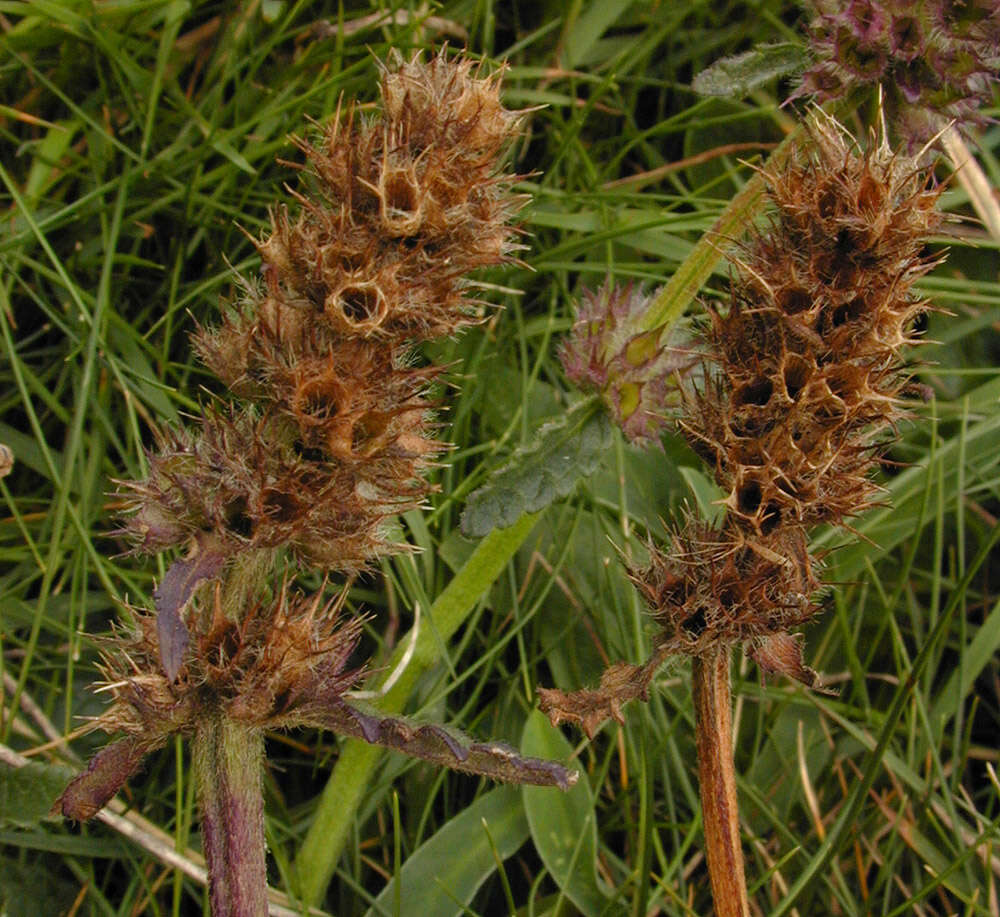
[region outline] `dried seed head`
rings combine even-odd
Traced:
[[[819,117],[812,123],[812,145],[781,168],[762,171],[774,209],[770,223],[743,246],[726,307],[711,310],[703,338],[705,373],[685,387],[681,430],[695,451],[705,459],[725,494],[726,517],[718,528],[688,518],[673,532],[669,550],[650,546],[650,564],[629,572],[660,627],[656,653],[642,669],[633,668],[618,688],[609,682],[595,692],[546,692],[542,705],[554,720],[579,720],[590,731],[604,718],[616,716],[619,703],[641,695],[659,658],[672,653],[703,657],[721,647],[740,645],[766,672],[779,672],[813,686],[817,676],[804,664],[798,639],[789,632],[816,614],[820,582],[808,548],[808,527],[820,524],[848,526],[851,518],[874,504],[878,489],[870,475],[903,413],[902,400],[910,387],[899,351],[914,340],[912,322],[928,305],[913,292],[913,284],[937,262],[922,253],[926,239],[943,221],[935,208],[940,191],[913,159],[892,154],[883,140],[860,152],[837,123]]]
[[[939,192],[910,158],[894,155],[881,143],[859,155],[835,124],[821,120],[814,122],[812,154],[795,161],[779,173],[764,172],[776,211],[770,228],[747,243],[726,311],[714,310],[708,334],[709,382],[689,397],[689,413],[682,426],[693,447],[707,459],[724,491],[731,520],[750,537],[766,538],[784,525],[840,524],[871,506],[878,489],[869,478],[882,442],[902,415],[901,397],[907,381],[898,352],[913,340],[912,321],[928,305],[912,292],[913,283],[937,262],[922,255],[926,236],[941,225],[941,215],[934,209]]]
[[[767,540],[731,540],[732,534],[690,518],[673,532],[669,550],[662,550],[651,544],[649,565],[628,572],[663,630],[657,642],[662,654],[701,655],[718,645],[756,644],[764,638],[783,633],[809,619],[817,609],[813,597],[820,586],[807,547],[805,532],[801,527],[786,527]]]
[[[128,485],[135,514],[126,526],[141,550],[156,551],[210,532],[237,548],[292,548],[300,560],[335,569],[356,570],[384,553],[403,549],[382,536],[385,518],[418,506],[432,489],[422,477],[443,445],[434,436],[427,388],[441,369],[412,367],[410,357],[413,341],[452,333],[475,319],[475,303],[467,297],[465,273],[506,260],[513,246],[508,220],[520,206],[499,166],[521,117],[499,103],[499,76],[479,77],[470,61],[451,62],[442,55],[425,64],[415,58],[384,71],[382,116],[366,122],[352,112],[336,117],[316,145],[302,143],[313,179],[313,193],[299,195],[297,216],[280,207],[272,213],[272,232],[258,244],[265,263],[262,283],[244,282],[244,300],[214,329],[199,328],[193,338],[198,355],[242,399],[256,403],[255,409],[205,415],[199,431],[164,435],[161,454],[152,458],[149,480]]]
[[[405,349],[388,347],[382,342],[358,337],[341,337],[314,325],[305,339],[296,314],[283,310],[271,322],[242,313],[231,313],[217,330],[199,332],[195,342],[206,363],[241,397],[252,399],[284,418],[294,429],[295,449],[302,454],[315,454],[353,466],[359,476],[385,476],[401,481],[415,481],[427,465],[427,459],[442,449],[444,445],[428,437],[430,413],[425,394],[429,382],[442,372],[438,367],[413,368]]]
[[[218,589],[213,605],[196,608],[199,624],[197,636],[176,679],[165,676],[160,666],[159,627],[154,617],[137,613],[135,631],[127,638],[116,638],[106,658],[104,689],[112,692],[114,702],[89,728],[125,734],[96,755],[84,773],[73,780],[56,803],[56,810],[73,819],[90,819],[139,768],[146,754],[163,746],[172,734],[188,735],[207,719],[219,716],[252,730],[314,726],[330,729],[453,768],[502,780],[568,788],[578,779],[575,773],[553,762],[524,757],[502,744],[474,742],[446,727],[419,724],[367,709],[348,694],[364,673],[364,668],[347,668],[360,636],[361,618],[339,621],[340,598],[325,604],[317,597],[290,596],[284,586],[275,600],[253,604],[239,623],[231,620],[222,612]]]
[[[311,309],[317,319],[345,334],[410,339],[443,336],[477,319],[477,302],[469,298],[461,278],[470,271],[508,261],[516,247],[509,221],[525,202],[508,191],[514,177],[500,172],[504,152],[518,129],[522,114],[505,110],[499,100],[499,76],[478,78],[470,61],[450,62],[441,54],[426,64],[415,58],[383,72],[383,115],[376,121],[362,121],[352,111],[334,119],[316,145],[300,141],[314,179],[315,199],[304,198],[301,214],[293,220],[283,208],[273,214],[273,232],[259,244],[275,295],[302,308]]]
[[[137,737],[144,741],[190,731],[208,714],[221,712],[252,727],[271,728],[281,725],[298,705],[313,700],[321,685],[326,695],[348,691],[362,675],[363,669],[347,670],[348,660],[357,647],[362,622],[358,617],[342,623],[336,613],[337,601],[324,604],[318,597],[293,596],[284,588],[274,601],[254,604],[239,623],[224,616],[218,594],[206,606],[195,603],[194,614],[199,623],[193,644],[176,679],[168,679],[161,670],[158,632],[155,617],[133,610],[135,628],[130,636],[117,638],[104,663],[105,689],[112,691],[113,704],[92,726]]]
[[[258,418],[249,412],[230,416],[210,412],[204,416],[198,434],[185,430],[164,435],[158,454],[149,457],[150,473],[145,481],[122,484],[123,492],[136,507],[122,531],[133,538],[139,551],[152,552],[186,544],[200,534],[211,533],[229,557],[244,550],[289,547],[302,562],[347,571],[362,569],[378,556],[406,548],[385,539],[384,525],[386,518],[419,505],[427,486],[422,482],[379,473],[392,459],[357,467],[323,455],[313,456],[296,445],[295,430],[284,428],[280,418]]]
[[[470,60],[448,61],[443,52],[425,65],[415,56],[409,61],[396,60],[396,64],[385,69],[383,75],[382,95],[387,116],[394,122],[410,121],[409,130],[414,143],[421,146],[431,146],[443,136],[450,145],[472,164],[477,154],[488,162],[497,158],[519,127],[523,113],[504,110],[500,97],[502,70],[483,77],[481,66]]]

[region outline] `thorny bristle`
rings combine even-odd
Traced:
[[[617,716],[617,705],[644,692],[650,666],[669,653],[705,657],[719,647],[739,645],[767,672],[777,672],[814,686],[817,677],[803,662],[798,639],[789,632],[817,613],[818,565],[808,551],[808,528],[821,524],[850,527],[850,519],[875,504],[880,490],[870,477],[904,413],[904,400],[911,387],[899,353],[914,340],[913,321],[929,305],[912,291],[914,283],[938,262],[924,254],[925,239],[943,223],[936,206],[940,191],[912,158],[893,154],[882,139],[860,152],[839,125],[819,114],[811,124],[812,144],[779,170],[762,171],[774,209],[769,223],[741,247],[727,305],[711,309],[703,338],[705,373],[684,387],[680,431],[708,465],[724,493],[725,519],[717,528],[688,517],[674,530],[669,547],[650,546],[650,562],[629,572],[660,628],[655,656],[623,681],[626,693],[615,698],[609,687],[574,694],[546,691],[542,704],[553,720],[578,720],[591,731],[602,717]]]

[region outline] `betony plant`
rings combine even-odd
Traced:
[[[750,913],[744,873],[732,748],[730,656],[739,647],[766,673],[785,674],[814,688],[818,677],[803,661],[797,628],[820,611],[822,557],[810,551],[809,533],[820,524],[850,528],[850,520],[879,502],[880,490],[871,476],[906,412],[905,399],[919,393],[906,373],[902,352],[915,342],[914,320],[929,307],[912,285],[938,262],[923,247],[943,219],[936,206],[941,189],[916,158],[893,152],[884,135],[861,149],[838,123],[819,112],[809,123],[809,142],[781,165],[761,170],[771,204],[769,221],[736,248],[728,301],[712,306],[694,345],[701,358],[701,372],[687,372],[679,385],[682,404],[675,416],[679,431],[703,460],[722,492],[723,520],[715,525],[690,514],[675,524],[668,545],[649,543],[649,562],[628,571],[657,624],[653,655],[644,665],[615,664],[604,673],[599,688],[570,693],[542,688],[541,704],[554,723],[574,720],[590,735],[609,717],[622,722],[624,703],[646,697],[653,678],[667,656],[689,656],[707,857],[717,915],[743,917]],[[607,289],[591,301],[562,354],[568,375],[579,380],[583,354],[604,354],[604,372],[588,376],[633,440],[647,431],[623,412],[619,391],[630,348],[643,334],[621,332],[622,302],[636,301],[630,312],[643,313],[640,293]],[[657,373],[677,365],[692,351],[664,351]],[[644,383],[663,391],[667,381],[653,373]],[[650,411],[640,398],[631,400],[633,415]]]
[[[471,296],[468,273],[509,260],[518,246],[511,220],[522,204],[501,164],[522,117],[499,102],[499,75],[485,76],[469,61],[442,53],[428,60],[397,60],[383,71],[381,113],[369,119],[350,109],[337,112],[315,142],[298,141],[306,159],[306,185],[296,196],[296,210],[274,208],[270,233],[256,243],[263,262],[260,280],[244,281],[243,296],[214,328],[198,328],[193,341],[201,361],[228,386],[232,398],[209,407],[185,429],[162,432],[145,479],[119,484],[130,510],[121,532],[139,553],[181,550],[155,590],[155,615],[130,608],[127,623],[105,646],[104,685],[114,701],[89,727],[125,735],[98,752],[57,803],[69,818],[85,819],[99,811],[150,754],[178,734],[191,740],[213,914],[245,917],[267,913],[262,781],[265,730],[308,726],[326,728],[469,772],[504,780],[569,787],[576,775],[554,762],[522,757],[503,744],[473,742],[451,729],[383,715],[351,694],[364,669],[351,661],[361,633],[360,619],[342,613],[350,580],[380,557],[411,549],[391,535],[390,518],[422,505],[432,488],[425,475],[443,449],[429,388],[444,370],[417,362],[416,346],[480,320],[483,306]],[[347,578],[335,597],[299,594],[292,581],[310,569]]]

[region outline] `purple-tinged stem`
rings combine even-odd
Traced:
[[[201,806],[203,846],[208,868],[212,917],[267,917],[266,844],[264,830],[262,781],[263,755],[263,735],[217,714],[199,724],[193,740],[193,760]]]
[[[739,815],[733,754],[729,647],[717,647],[705,655],[692,657],[692,684],[695,710],[697,755],[707,858],[714,900],[716,917],[746,917],[750,914],[739,828]]]

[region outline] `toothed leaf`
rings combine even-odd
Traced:
[[[516,452],[508,463],[495,472],[487,483],[470,495],[461,519],[462,533],[469,537],[483,537],[496,528],[507,528],[524,514],[538,512],[557,500],[569,495],[580,479],[594,472],[612,444],[613,427],[604,410],[598,410],[595,402],[588,401],[541,427],[534,441]]]
[[[742,98],[772,79],[803,71],[810,61],[808,54],[801,48],[790,43],[778,43],[759,46],[747,52],[720,60],[698,74],[692,82],[692,88],[700,95],[721,97]]]
[[[316,725],[437,764],[502,781],[568,789],[577,781],[577,774],[554,761],[522,756],[515,750],[501,743],[482,743],[473,741],[454,729],[435,724],[419,724],[402,717],[386,715],[374,708],[356,701],[349,704],[338,700],[322,711],[311,713],[309,719]]]

